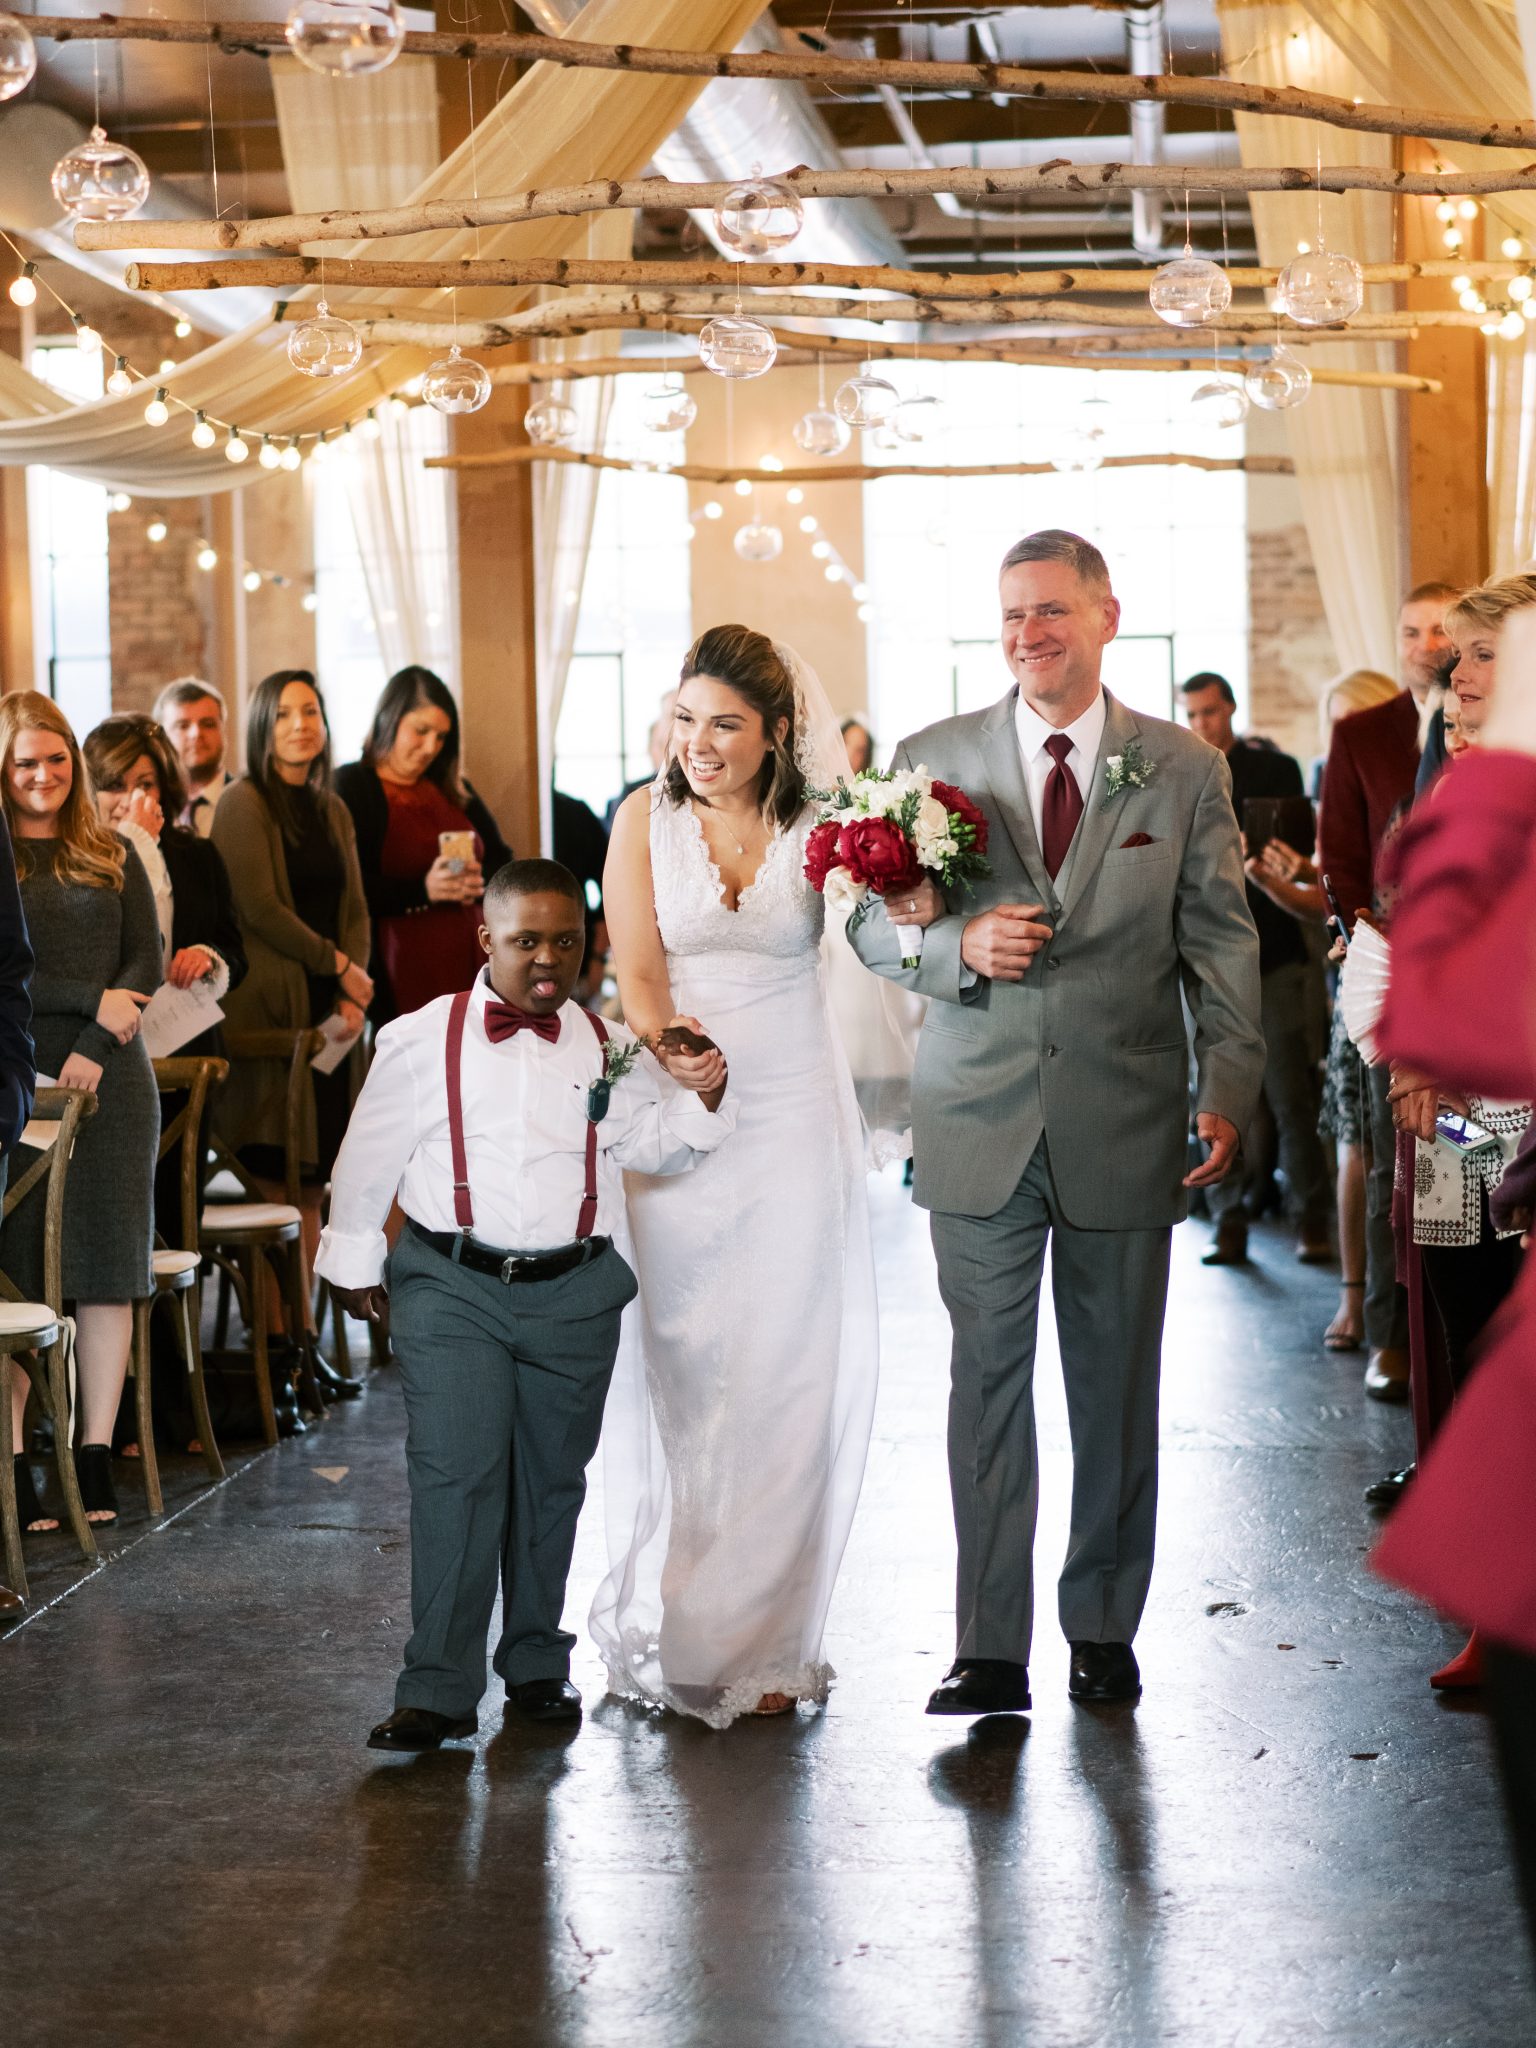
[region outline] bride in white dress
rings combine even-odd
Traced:
[[[764,636],[732,624],[702,634],[683,665],[670,762],[653,787],[631,795],[615,820],[603,891],[626,1022],[649,1033],[683,1016],[708,1032],[725,1052],[740,1119],[730,1141],[687,1177],[626,1179],[639,1290],[606,1412],[604,1468],[610,1567],[590,1616],[614,1692],[660,1703],[722,1728],[743,1713],[789,1711],[797,1700],[824,1702],[832,1672],[823,1655],[823,1628],[864,1470],[877,1374],[877,1323],[861,1132],[849,1070],[830,1021],[821,964],[822,900],[803,876],[804,844],[815,817],[804,790],[829,784],[845,762],[836,721],[814,675]]]

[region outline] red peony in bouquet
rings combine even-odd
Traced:
[[[922,767],[909,771],[868,771],[840,781],[834,791],[811,793],[823,811],[806,844],[805,874],[853,929],[868,911],[871,899],[910,890],[929,873],[946,887],[966,886],[991,872],[985,858],[989,828],[983,812],[962,790],[936,780]],[[922,928],[902,926],[903,966],[916,966],[921,955]]]

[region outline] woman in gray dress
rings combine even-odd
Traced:
[[[32,691],[0,697],[0,800],[13,838],[21,895],[37,960],[31,988],[38,1071],[96,1095],[98,1110],[81,1128],[70,1172],[64,1220],[62,1289],[76,1316],[80,1428],[76,1464],[88,1519],[108,1523],[118,1514],[110,1467],[110,1441],[130,1355],[133,1299],[151,1294],[152,1187],[159,1129],[159,1092],[140,1034],[141,1008],[162,981],[161,946],[151,885],[133,848],[99,822],[71,726],[53,701]],[[38,1189],[7,1221],[0,1263],[26,1296],[41,1298],[44,1204]],[[17,1459],[18,1506],[26,1529],[58,1526],[40,1512],[27,1460]],[[19,1442],[26,1379],[17,1374],[15,1440]]]

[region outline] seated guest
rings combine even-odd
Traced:
[[[338,770],[334,787],[351,814],[373,936],[372,973],[376,989],[371,1013],[375,1027],[467,985],[480,961],[477,939],[484,879],[512,857],[488,809],[459,773],[460,731],[457,707],[446,685],[428,669],[412,665],[394,674],[381,694],[361,760]],[[444,834],[466,835],[472,851],[443,847]]]
[[[19,892],[10,833],[0,813],[0,1193],[4,1190],[7,1162],[31,1112],[36,1077],[28,985],[34,963]],[[20,1596],[11,1588],[0,1583],[0,1622],[18,1615],[25,1605]]]
[[[22,901],[37,959],[31,987],[38,1066],[64,1086],[88,1090],[97,1097],[97,1112],[80,1127],[70,1174],[63,1234],[63,1294],[74,1303],[80,1408],[79,1487],[89,1520],[114,1522],[118,1511],[110,1464],[110,1439],[127,1370],[132,1336],[132,1301],[151,1295],[152,1188],[159,1128],[159,1101],[150,1061],[139,1034],[142,1008],[162,980],[161,949],[150,882],[133,848],[99,821],[71,726],[53,701],[29,690],[0,697],[0,800],[14,840]],[[25,1201],[6,1223],[4,1267],[23,1295],[42,1300],[45,1204],[39,1193]],[[24,1528],[56,1527],[41,1511],[24,1456],[16,1462],[18,1501]],[[19,1443],[27,1380],[15,1374],[13,1421]]]
[[[226,768],[226,709],[223,695],[214,685],[197,678],[182,678],[162,688],[153,709],[153,717],[169,738],[179,758],[188,788],[184,815],[178,818],[205,840],[211,835],[214,810],[232,779]]]
[[[374,986],[367,972],[369,925],[350,812],[330,786],[330,742],[323,701],[310,672],[283,669],[264,678],[251,697],[246,730],[247,773],[220,798],[212,835],[230,876],[249,971],[225,1005],[229,1029],[303,1029],[335,1017],[359,1035]],[[287,1061],[235,1060],[216,1107],[216,1121],[236,1142],[242,1162],[274,1200],[284,1200]],[[318,1242],[323,1189],[343,1136],[360,1065],[360,1042],[331,1074],[312,1074],[302,1102],[299,1164],[306,1258],[311,1261]],[[361,1385],[321,1372],[322,1386],[335,1393]]]

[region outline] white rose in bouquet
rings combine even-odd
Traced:
[[[846,867],[834,867],[828,871],[824,888],[824,897],[830,909],[839,917],[847,917],[863,901],[866,891]]]

